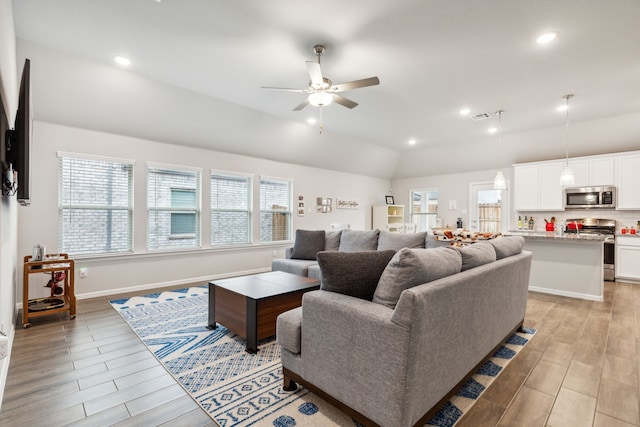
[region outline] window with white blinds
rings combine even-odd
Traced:
[[[200,247],[200,194],[201,170],[149,164],[147,175],[147,198],[148,218],[147,245],[148,249],[196,248]]]
[[[252,178],[247,176],[212,171],[211,176],[211,245],[216,246],[246,244],[251,242],[251,208]]]
[[[410,190],[410,197],[411,202],[410,209],[410,214],[411,222],[417,225],[417,231],[429,231],[437,227],[438,205],[438,193],[437,189],[423,189],[419,190]]]
[[[133,189],[133,161],[110,159],[59,153],[59,252],[78,255],[132,252]]]
[[[291,205],[292,183],[290,180],[274,178],[261,177],[260,182],[260,242],[267,242],[287,240],[291,240],[291,231],[292,223]]]

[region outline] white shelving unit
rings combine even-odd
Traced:
[[[398,227],[405,223],[404,212],[404,205],[376,205],[372,207],[372,229],[376,229],[394,231],[398,231]]]

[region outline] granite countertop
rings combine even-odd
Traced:
[[[544,240],[578,241],[604,241],[607,237],[606,235],[598,234],[588,234],[584,233],[577,235],[573,233],[568,233],[558,234],[554,232],[538,231],[509,230],[505,235],[523,236],[525,239]]]

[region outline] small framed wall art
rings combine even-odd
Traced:
[[[385,195],[386,204],[389,205],[393,205],[394,203],[394,196],[387,195],[386,197]]]

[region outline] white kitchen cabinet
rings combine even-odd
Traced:
[[[553,211],[562,210],[562,188],[559,184],[560,174],[564,165],[563,161],[552,161],[527,164],[514,165],[514,206],[517,211]]]
[[[569,167],[573,170],[574,174],[575,182],[574,186],[586,186],[591,185],[590,180],[589,161],[582,159],[569,159]],[[565,161],[562,166],[564,166]]]
[[[609,156],[610,157],[602,157],[590,159],[588,160],[589,166],[589,180],[587,185],[594,186],[608,186],[615,185],[615,179],[614,168],[615,162],[613,157]]]
[[[404,205],[375,205],[372,209],[372,229],[386,230],[391,231],[398,231],[399,227],[404,224]]]
[[[569,159],[569,167],[573,170],[575,179],[574,187],[589,186],[597,186],[614,185],[615,180],[614,171],[614,158],[610,156],[609,157],[583,158]]]
[[[616,243],[615,274],[616,279],[624,280],[639,281],[640,283],[640,237],[624,236],[616,236]]]
[[[633,154],[621,155],[616,158],[616,175],[617,199],[616,208],[623,210],[627,209],[632,210],[636,210],[640,209],[640,152]]]

